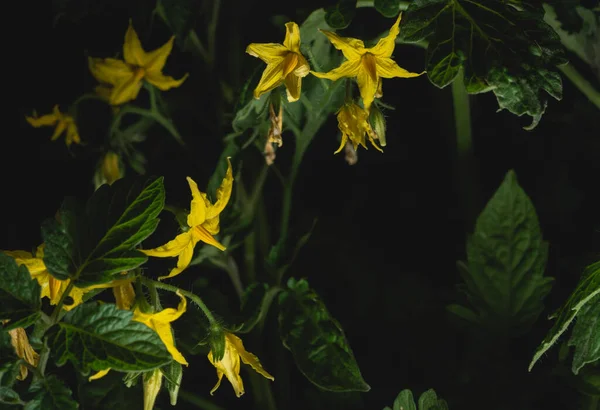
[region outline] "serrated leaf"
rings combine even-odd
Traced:
[[[575,347],[575,351],[572,364],[572,372],[577,375],[582,367],[587,364],[600,360],[600,294],[597,294],[585,305],[579,311],[571,337],[568,344]]]
[[[389,18],[396,17],[399,13],[401,9],[403,2],[400,0],[374,0],[374,6],[376,10],[384,16]]]
[[[36,280],[31,277],[28,270],[24,265],[18,266],[16,262],[12,257],[0,252],[0,299],[2,302],[0,305],[0,320],[10,320],[3,327],[4,330],[9,330],[20,327],[24,328],[34,323],[40,316],[41,301],[40,297],[41,289]]]
[[[406,388],[400,392],[396,398],[393,405],[393,410],[417,410],[416,404],[415,404],[412,392]]]
[[[109,372],[106,376],[90,382],[86,380],[80,382],[78,390],[78,397],[83,409],[90,410],[120,409],[135,410],[143,410],[143,394],[141,386],[135,387],[127,387],[123,379],[123,374],[116,372]]]
[[[581,279],[576,288],[565,303],[551,318],[556,318],[556,321],[551,329],[537,349],[529,366],[529,372],[535,364],[546,351],[555,344],[558,339],[566,330],[575,317],[578,315],[582,308],[588,304],[596,295],[600,294],[600,261],[590,265],[585,269]]]
[[[0,386],[0,404],[13,405],[18,405],[22,403],[19,394],[11,388],[4,386]]]
[[[438,398],[436,392],[432,389],[430,389],[421,394],[418,401],[418,410],[445,410],[448,408],[446,402],[443,400]]]
[[[348,27],[350,23],[354,17],[356,12],[356,0],[338,0],[336,4],[325,9],[325,19],[329,26],[335,29],[342,29]]]
[[[511,170],[507,173],[503,182],[477,219],[474,233],[467,240],[467,269],[460,270],[466,285],[466,293],[482,324],[491,329],[503,332],[510,331],[517,333],[526,329],[535,321],[543,309],[543,299],[550,291],[553,278],[543,276],[547,260],[548,244],[543,240],[535,210],[531,201],[518,183],[515,173]]]
[[[59,379],[53,375],[49,375],[32,383],[28,391],[34,396],[25,406],[25,410],[73,410],[79,408],[78,403],[73,400],[72,395],[72,391]]]
[[[528,130],[534,128],[543,114],[548,101],[547,94],[558,100],[562,99],[562,82],[554,66],[566,63],[564,51],[557,34],[543,20],[543,10],[516,9],[510,3],[497,0],[414,0],[404,13],[399,39],[406,42],[428,41],[426,64],[429,80],[441,89],[451,83],[463,67],[468,93],[494,91],[501,109],[506,109],[518,116],[528,114],[534,119]]]
[[[279,323],[280,335],[284,346],[292,352],[296,364],[300,371],[315,385],[325,390],[340,392],[349,391],[370,391],[370,386],[364,381],[349,344],[339,323],[330,315],[325,306],[316,293],[308,287],[308,283],[304,280],[296,281],[291,279],[288,283],[289,290],[283,291],[279,296],[280,311],[279,316]]]
[[[73,279],[78,288],[111,281],[114,275],[137,267],[146,262],[147,256],[135,248],[153,233],[159,223],[158,216],[164,206],[165,195],[162,176],[154,179],[126,178],[117,181],[110,186],[104,185],[97,189],[83,209],[74,199],[66,198],[59,212],[60,222],[53,219],[46,220],[42,226],[42,234],[45,243],[44,262],[49,272],[60,280]]]
[[[88,303],[77,307],[65,315],[64,320],[51,328],[49,342],[57,365],[62,366],[69,360],[83,375],[87,375],[90,371],[99,371],[108,368],[118,371],[142,371],[151,370],[167,363],[171,360],[171,356],[158,336],[152,329],[139,322],[131,321],[132,312],[118,309],[114,304],[108,304]]]

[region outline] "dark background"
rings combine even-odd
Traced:
[[[387,112],[388,142],[385,152],[359,150],[359,163],[348,167],[342,155],[331,154],[338,147],[336,120],[332,115],[308,149],[294,191],[292,234],[298,237],[308,230],[314,218],[319,218],[313,236],[288,274],[307,278],[344,328],[371,392],[362,394],[320,393],[291,364],[291,354],[275,346],[275,315],[270,316],[264,343],[246,343],[277,379],[272,388],[281,408],[360,408],[379,409],[392,403],[399,390],[409,388],[417,395],[431,387],[455,409],[512,408],[572,408],[577,393],[550,372],[557,359],[557,348],[550,351],[530,374],[526,370],[533,353],[552,323],[543,319],[569,296],[584,266],[597,258],[600,247],[600,199],[597,194],[600,171],[600,143],[597,109],[565,78],[563,101],[551,100],[539,126],[532,131],[522,130],[529,120],[498,110],[493,93],[470,97],[476,171],[484,201],[488,200],[510,168],[516,171],[519,181],[535,205],[550,252],[546,275],[556,278],[544,312],[529,333],[511,342],[508,356],[495,357],[498,349],[445,312],[444,307],[460,299],[454,287],[461,281],[454,263],[463,258],[467,226],[454,182],[454,125],[450,87],[437,90],[425,77],[385,81],[384,101],[397,109]],[[120,52],[129,17],[143,22],[154,2],[109,2],[95,10],[92,2],[80,3],[93,13],[77,19],[62,18],[53,26],[56,10],[49,5],[26,1],[12,8],[11,18],[18,29],[4,28],[4,143],[1,163],[3,180],[0,249],[30,249],[40,244],[39,222],[53,216],[66,194],[86,199],[93,191],[93,176],[99,156],[97,148],[103,134],[101,123],[80,127],[82,139],[91,145],[67,150],[63,138],[51,143],[52,128],[33,129],[26,123],[24,115],[49,113],[56,102],[63,108],[96,85],[87,68],[87,55],[106,57]],[[165,99],[173,104],[173,117],[189,148],[183,149],[157,125],[140,148],[148,158],[149,174],[164,175],[168,199],[185,206],[189,199],[185,176],[190,175],[203,187],[216,166],[233,108],[222,96],[217,79],[227,81],[236,92],[260,61],[243,53],[248,42],[282,42],[284,28],[271,23],[271,15],[284,15],[300,24],[312,9],[325,5],[317,1],[268,6],[259,1],[223,2],[217,34],[217,56],[215,68],[205,68],[192,53],[175,48],[163,72],[178,78],[188,71],[192,73],[182,88],[165,92]],[[184,373],[183,389],[206,398],[215,380],[214,370],[203,356],[195,356]],[[392,22],[371,9],[360,9],[346,35],[369,38],[388,28]],[[237,400],[226,380],[214,396],[214,402],[226,408],[252,408],[252,385],[246,381],[247,395]],[[394,56],[401,66],[416,72],[424,67],[424,50],[409,46],[397,46]],[[278,222],[282,188],[274,175],[270,175],[265,188],[265,201],[274,225]],[[138,30],[146,51],[163,44],[172,33],[157,22],[149,36]],[[208,270],[206,276],[225,293],[232,291],[224,273]],[[590,79],[590,69],[570,54],[571,62]],[[284,151],[293,149],[292,134],[284,132]],[[286,152],[278,152],[277,164],[285,169]],[[193,267],[186,275],[202,275],[201,268]],[[259,165],[260,152],[246,153]],[[202,8],[197,26],[202,33],[204,17]],[[169,408],[167,395],[160,399],[161,408]],[[180,399],[180,408],[198,408]]]

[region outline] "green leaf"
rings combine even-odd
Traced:
[[[529,372],[539,359],[549,348],[553,346],[561,335],[565,332],[572,321],[579,313],[596,295],[600,294],[600,260],[590,265],[585,269],[581,279],[576,288],[562,307],[554,314],[550,318],[557,318],[555,323],[540,345],[537,349],[529,366]]]
[[[153,233],[159,222],[158,216],[164,206],[165,195],[162,177],[153,179],[127,178],[116,181],[112,186],[104,185],[94,192],[83,209],[73,199],[67,198],[59,211],[60,223],[54,219],[47,219],[42,226],[42,234],[45,243],[44,262],[52,275],[61,280],[73,278],[77,287],[84,287],[110,281],[114,275],[137,267],[146,262],[147,256],[135,248]]]
[[[11,388],[10,387],[0,386],[0,404],[13,405],[20,405],[22,402],[18,393]]]
[[[590,302],[583,306],[578,314],[572,334],[568,344],[575,347],[575,353],[573,358],[572,369],[573,373],[577,375],[579,371],[585,364],[595,362],[600,360],[600,294],[597,294]]]
[[[400,0],[374,0],[374,6],[376,10],[384,16],[390,18],[395,17],[399,14],[403,2]]]
[[[326,14],[325,17],[326,22],[334,29],[342,29],[348,27],[355,15],[356,9],[356,0],[338,0],[336,4],[325,9]]]
[[[393,410],[417,410],[416,404],[415,404],[412,392],[406,388],[400,392],[396,398],[393,405]]]
[[[553,278],[543,276],[547,260],[548,244],[543,240],[534,206],[517,181],[516,174],[512,170],[507,173],[503,182],[477,219],[474,233],[467,240],[467,269],[461,269],[461,273],[466,285],[466,293],[483,326],[502,332],[512,331],[517,334],[528,328],[543,310],[543,300],[550,290]]]
[[[173,360],[169,363],[161,368],[163,374],[165,379],[165,387],[169,393],[171,406],[176,406],[179,392],[182,380],[182,376],[183,372],[181,364]]]
[[[83,409],[90,410],[120,409],[139,410],[143,410],[143,403],[141,399],[143,395],[141,386],[134,388],[127,387],[123,379],[123,374],[118,372],[110,372],[102,378],[90,382],[86,379],[80,382],[78,390],[78,397]]]
[[[16,262],[12,257],[0,252],[0,299],[2,302],[0,305],[0,320],[10,320],[2,329],[9,330],[20,327],[26,327],[34,323],[40,316],[41,301],[40,297],[41,289],[37,281],[31,277],[28,270],[24,265],[18,266]]]
[[[56,365],[61,366],[70,361],[83,375],[87,375],[90,371],[99,371],[108,368],[118,371],[138,371],[151,370],[167,363],[171,360],[171,356],[158,336],[152,329],[142,323],[131,321],[132,312],[118,309],[114,304],[108,304],[88,303],[77,307],[66,314],[63,321],[59,323],[50,330],[50,339],[51,350],[56,359]]]
[[[196,16],[199,15],[198,10],[202,4],[197,0],[157,0],[154,12],[156,14],[164,21],[174,34],[177,42],[181,45],[183,45],[190,30],[195,26]]]
[[[267,258],[267,264],[271,269],[279,271],[279,275],[282,276],[293,263],[301,250],[306,244],[310,238],[313,232],[318,219],[314,219],[311,227],[308,232],[299,238],[291,253],[287,249],[287,242],[279,240],[277,244],[272,247]]]
[[[14,360],[6,360],[9,359],[5,356],[3,356],[3,362],[0,366],[0,386],[5,387],[11,387],[15,384],[16,378],[20,372],[20,361],[15,356]]]
[[[406,42],[428,41],[426,69],[431,83],[442,88],[452,83],[463,67],[467,91],[473,94],[492,90],[496,95],[500,109],[506,109],[518,116],[526,114],[532,116],[533,122],[525,129],[533,129],[539,121],[548,103],[548,94],[559,101],[562,97],[562,82],[555,65],[566,63],[564,51],[557,34],[543,20],[543,9],[539,7],[534,9],[523,8],[519,11],[508,2],[497,0],[472,0],[467,1],[449,0],[414,0],[404,13],[399,39]]]
[[[280,334],[284,346],[290,350],[299,369],[311,382],[322,389],[339,392],[350,391],[369,391],[370,387],[364,380],[359,369],[350,346],[340,325],[329,313],[321,300],[304,279],[296,282],[293,278],[288,281],[289,290],[283,291],[279,296],[280,311],[279,318]]]
[[[418,401],[418,410],[447,410],[448,408],[447,403],[443,400],[438,398],[436,393],[432,388],[422,393]]]
[[[49,375],[32,383],[29,389],[29,393],[33,394],[33,398],[25,405],[25,410],[70,410],[78,408],[78,404],[72,399],[72,391],[59,379],[53,375]]]
[[[240,94],[240,99],[235,111],[236,113],[232,123],[232,127],[235,132],[241,133],[265,120],[268,106],[270,99],[271,91],[261,95],[259,99],[253,98],[253,90],[250,85],[258,84],[259,79],[265,65],[261,62],[262,65],[258,65],[251,76],[245,84]]]

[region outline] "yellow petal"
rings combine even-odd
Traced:
[[[254,91],[254,98],[257,99],[262,95],[270,91],[280,85],[284,80],[286,75],[285,70],[287,69],[289,74],[292,70],[294,66],[290,66],[290,59],[287,57],[294,54],[288,52],[286,57],[275,62],[268,64],[264,71],[258,84]],[[296,61],[297,63],[297,56]]]
[[[185,74],[181,79],[177,80],[170,76],[166,76],[159,72],[153,72],[146,72],[145,78],[149,83],[155,86],[162,91],[166,91],[172,88],[177,88],[188,78],[189,74]]]
[[[99,82],[114,85],[118,84],[134,75],[134,70],[123,61],[111,58],[90,58],[88,60],[88,65],[91,73]]]
[[[157,322],[166,323],[170,323],[178,319],[182,314],[186,312],[187,308],[187,301],[185,297],[179,292],[175,293],[180,297],[180,301],[178,305],[177,309],[171,308],[166,308],[159,312],[152,315],[152,319]]]
[[[131,65],[142,67],[146,59],[146,54],[142,48],[141,43],[138,36],[133,27],[131,19],[130,19],[128,28],[126,32],[125,37],[123,49],[123,54],[125,62]]]
[[[135,292],[131,281],[123,284],[116,286],[112,288],[115,299],[115,303],[118,308],[124,310],[130,310],[135,300]]]
[[[396,62],[389,58],[376,58],[376,64],[377,74],[384,78],[392,78],[396,77],[407,78],[411,78],[419,76],[425,73],[425,72],[418,73],[410,72],[398,66]]]
[[[69,297],[73,300],[68,305],[66,301],[63,305],[64,310],[69,311],[82,303],[83,303],[83,298],[84,294],[88,291],[88,288],[79,288],[75,285],[70,292]],[[64,281],[61,281],[61,289],[60,294],[64,293],[68,284],[68,280]],[[51,303],[54,304],[56,303]]]
[[[168,275],[159,277],[158,279],[161,280],[173,277],[179,274],[188,267],[192,259],[194,250],[197,240],[192,234],[191,237],[192,239],[179,255],[178,258],[176,267],[172,269]]]
[[[54,114],[47,114],[40,117],[35,116],[31,117],[26,117],[27,122],[32,126],[38,128],[44,126],[50,126],[55,125],[58,120],[58,117]]]
[[[147,250],[139,250],[149,256],[158,257],[173,257],[179,255],[193,240],[191,232],[189,231],[177,235],[175,239],[163,245],[153,249]]]
[[[222,212],[224,210],[230,199],[232,191],[233,181],[234,182],[231,162],[229,156],[227,159],[228,167],[224,178],[220,186],[216,191],[216,202],[211,206],[207,209],[206,218],[211,219]]]
[[[251,366],[253,369],[264,377],[273,381],[274,381],[274,377],[264,370],[258,358],[253,354],[245,350],[243,343],[241,339],[235,335],[230,333],[226,333],[225,338],[232,344],[244,363]]]
[[[326,35],[334,47],[342,52],[346,59],[351,60],[355,60],[360,58],[366,51],[363,41],[358,39],[341,37],[335,33],[325,30],[319,30]]]
[[[361,66],[361,59],[356,60],[350,60],[346,61],[336,68],[326,73],[311,71],[311,75],[312,74],[319,78],[323,78],[335,81],[343,77],[356,77],[358,73]]]
[[[294,102],[300,99],[302,78],[295,75],[292,73],[286,77],[285,82],[286,91],[287,97],[288,102]]]
[[[65,130],[67,126],[67,125],[64,120],[59,120],[57,124],[54,132],[51,138],[51,141],[53,141],[59,138],[60,136]]]
[[[345,146],[348,140],[348,136],[346,133],[342,132],[342,136],[340,145],[339,148],[333,153],[335,154],[339,153]]]
[[[192,228],[193,234],[196,239],[205,243],[213,246],[217,248],[222,251],[226,250],[225,246],[218,242],[204,226],[197,226]],[[191,255],[190,258],[191,260]]]
[[[274,43],[253,43],[248,45],[246,49],[246,53],[259,58],[268,64],[277,63],[284,59],[289,51],[286,47],[280,44]]]
[[[203,224],[206,218],[207,207],[201,193],[198,188],[197,184],[190,176],[186,177],[192,194],[191,208],[190,212],[187,218],[187,222],[188,226],[192,227]]]
[[[153,410],[156,399],[159,392],[161,388],[163,375],[159,369],[154,369],[151,373],[150,377],[144,377],[143,389],[144,395],[144,410]]]
[[[176,36],[172,36],[164,45],[152,51],[145,54],[145,60],[143,61],[143,65],[147,72],[157,73],[161,73],[172,50],[175,37]]]
[[[66,143],[67,147],[71,145],[72,143],[79,144],[81,141],[78,131],[78,129],[74,121],[68,124],[67,127]]]
[[[11,338],[11,343],[17,356],[32,366],[37,367],[39,360],[39,355],[33,349],[30,344],[24,328],[17,328],[8,331]],[[20,366],[20,375],[16,378],[23,381],[27,376],[28,372],[26,366]]]
[[[285,24],[286,29],[286,33],[285,38],[283,44],[287,49],[296,53],[300,53],[300,30],[298,26],[295,22],[289,22]]]
[[[208,355],[209,360],[217,370],[218,381],[210,392],[212,396],[220,385],[223,375],[225,375],[232,385],[236,395],[239,399],[244,393],[244,389],[243,382],[240,376],[240,357],[236,349],[230,342],[226,336],[225,352],[223,357],[220,361],[215,362],[211,351]]]
[[[103,84],[96,86],[94,90],[95,90],[96,94],[102,98],[107,101],[109,101],[113,90],[113,86],[101,85]]]
[[[298,53],[298,61],[294,70],[293,69],[293,74],[299,77],[304,77],[308,75],[310,71],[310,67],[307,61],[304,57],[303,55]]]
[[[396,21],[390,29],[388,34],[385,37],[381,38],[375,46],[367,50],[378,57],[390,57],[393,53],[395,46],[395,40],[398,35],[400,31],[399,26],[401,19],[402,15],[401,12],[398,16]]]
[[[111,95],[110,104],[115,105],[119,105],[136,99],[142,86],[142,83],[140,75],[136,73],[132,73],[130,77],[116,84]]]
[[[91,381],[99,379],[105,376],[111,369],[112,368],[109,368],[102,370],[92,375],[88,378],[88,381],[92,382]]]
[[[371,105],[374,100],[378,87],[379,81],[374,63],[374,57],[370,56],[364,56],[368,58],[363,58],[363,62],[357,76],[357,81],[365,110],[368,114]]]

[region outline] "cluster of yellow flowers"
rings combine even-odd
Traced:
[[[347,101],[338,112],[338,121],[342,137],[341,145],[335,153],[341,152],[349,139],[355,150],[359,144],[366,148],[365,134],[367,134],[372,145],[382,151],[375,141],[378,137],[369,123],[368,118],[374,99],[382,96],[382,78],[407,78],[416,77],[424,73],[412,73],[400,67],[391,57],[395,47],[395,40],[399,33],[400,14],[386,36],[380,39],[376,45],[367,49],[361,39],[341,37],[330,31],[322,30],[335,48],[341,51],[346,59],[340,66],[326,73],[311,71],[308,63],[300,51],[300,30],[295,22],[286,23],[286,34],[283,44],[269,43],[252,43],[245,49],[248,54],[259,58],[267,64],[258,85],[254,91],[254,97],[257,98],[284,83],[287,93],[288,102],[297,101],[300,97],[302,80],[309,72],[317,77],[335,81],[343,77],[356,78],[364,108],[351,101]]]

